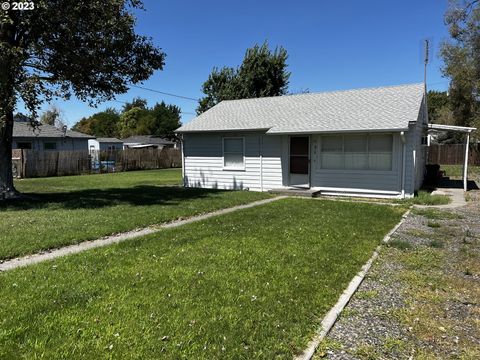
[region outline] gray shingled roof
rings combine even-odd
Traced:
[[[13,138],[29,138],[33,137],[46,138],[62,138],[66,137],[73,138],[81,138],[90,139],[95,137],[88,135],[82,133],[70,130],[67,130],[65,135],[63,131],[53,126],[49,125],[42,124],[37,127],[32,127],[29,122],[25,122],[15,121],[13,129]]]
[[[103,143],[123,143],[123,140],[121,140],[117,138],[96,138],[97,141]]]
[[[174,142],[154,135],[136,135],[123,139],[123,142],[126,143],[133,144],[131,143],[140,144],[144,144],[165,145],[170,145],[175,144]]]
[[[409,123],[417,120],[423,99],[424,91],[424,84],[414,84],[319,93],[313,93],[263,98],[223,101],[178,129],[177,132],[225,131],[236,130],[268,129],[267,133],[297,133],[381,130],[406,130]]]

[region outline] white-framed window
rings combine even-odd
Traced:
[[[223,137],[223,153],[224,169],[241,170],[245,169],[245,156],[244,137]]]
[[[385,171],[392,171],[393,138],[392,134],[356,134],[354,135],[326,135],[321,137],[320,165],[322,169],[333,170],[362,170]]]

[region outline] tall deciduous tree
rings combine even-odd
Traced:
[[[287,92],[290,74],[287,70],[287,66],[286,62],[288,57],[287,51],[281,47],[277,48],[273,51],[270,50],[266,41],[262,46],[256,45],[246,51],[242,64],[237,68],[224,67],[220,69],[215,67],[207,80],[203,85],[201,90],[207,95],[200,100],[197,112],[199,114],[207,110],[223,100],[250,98],[285,95]]]
[[[480,104],[479,100],[480,90],[480,2],[476,0],[468,1],[453,1],[445,16],[445,21],[448,26],[451,39],[442,45],[441,54],[444,61],[443,74],[450,79],[449,94],[449,98],[450,106],[455,124],[462,126],[471,126],[480,125]]]
[[[174,132],[181,124],[180,119],[181,109],[177,106],[163,102],[155,104],[153,108],[147,107],[146,100],[140,99],[134,99],[133,103],[127,103],[120,117],[119,126],[119,135],[124,138],[134,135],[155,135],[171,139],[176,139]]]
[[[0,10],[0,197],[10,198],[18,195],[13,184],[11,157],[13,114],[20,97],[34,116],[42,101],[47,101],[57,96],[67,99],[72,95],[91,103],[112,99],[114,94],[127,92],[129,83],[137,83],[147,79],[155,70],[162,69],[164,62],[164,53],[153,45],[149,38],[136,34],[134,29],[135,21],[133,9],[142,7],[141,0],[93,0],[89,1],[67,0],[37,0],[35,4],[35,9],[30,11]]]
[[[448,124],[453,125],[448,122],[449,119],[443,117],[447,109],[449,110],[450,105],[448,93],[444,91],[429,90],[427,96],[429,122],[439,124]]]
[[[72,127],[72,131],[73,130],[98,137],[115,137],[119,136],[119,132],[118,127],[119,125],[120,115],[117,110],[112,108],[108,108],[104,111],[96,113],[91,116],[87,118],[83,118]]]
[[[43,124],[54,126],[60,129],[65,125],[62,112],[60,108],[52,104],[49,108],[40,115],[40,123]]]

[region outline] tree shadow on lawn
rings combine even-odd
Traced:
[[[193,188],[186,188],[174,186],[156,186],[142,185],[129,188],[91,189],[67,192],[47,193],[25,193],[27,199],[8,201],[0,204],[0,210],[27,210],[48,208],[63,209],[69,210],[74,209],[92,209],[120,205],[148,206],[155,205],[177,205],[183,201],[196,199],[209,198],[225,192],[221,190]]]

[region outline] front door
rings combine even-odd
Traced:
[[[289,164],[290,170],[290,186],[309,187],[309,136],[291,136],[290,139],[290,160]]]

